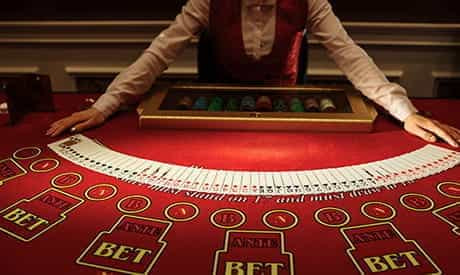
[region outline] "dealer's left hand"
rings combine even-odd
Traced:
[[[439,138],[440,138],[449,144],[454,147],[459,147],[458,143],[460,142],[460,130],[456,128],[432,119],[422,116],[418,114],[411,114],[404,122],[404,129],[408,132],[414,135],[418,136],[426,141],[431,142],[435,142]]]

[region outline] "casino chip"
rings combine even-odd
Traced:
[[[266,112],[272,111],[272,103],[271,99],[267,96],[260,96],[257,100],[256,105],[256,109],[257,111]]]
[[[327,97],[320,99],[320,108],[321,112],[335,112],[337,108],[336,107],[332,99]]]
[[[288,108],[286,102],[282,98],[278,98],[274,100],[273,107],[274,111],[279,112],[286,112]]]
[[[256,107],[256,103],[254,98],[251,96],[244,96],[242,99],[240,109],[242,111],[254,111]]]
[[[216,96],[211,99],[211,102],[208,107],[208,111],[222,111],[223,109],[224,101],[222,97]]]
[[[297,97],[293,97],[290,101],[290,111],[293,112],[304,112],[305,110],[303,104],[299,98]]]
[[[239,109],[239,102],[237,98],[236,97],[233,97],[229,98],[225,107],[225,110],[228,111],[238,111]]]
[[[177,109],[180,110],[188,110],[192,108],[193,102],[192,98],[189,96],[185,96],[181,98],[176,105]]]
[[[192,108],[194,110],[207,110],[208,106],[208,100],[206,96],[201,96],[200,95],[194,103],[194,104]]]
[[[319,112],[320,110],[320,105],[317,99],[313,97],[309,97],[311,98],[307,98],[304,102],[304,106],[306,111],[309,112]]]

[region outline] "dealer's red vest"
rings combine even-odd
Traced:
[[[262,57],[258,60],[246,55],[244,45],[242,34],[241,11],[241,0],[211,0],[210,5],[209,28],[216,66],[216,80],[220,82],[254,83],[256,84],[265,83],[287,85],[295,85],[297,78],[298,62],[298,58],[307,16],[307,5],[305,0],[277,0],[276,15],[276,30],[274,44],[271,53]]]

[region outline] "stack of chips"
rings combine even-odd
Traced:
[[[336,107],[334,103],[331,98],[325,97],[320,100],[320,108],[321,112],[334,112],[336,111]]]
[[[207,110],[208,106],[208,101],[207,97],[203,96],[199,96],[201,97],[198,97],[194,104],[192,108],[194,110]]]
[[[243,111],[254,111],[256,107],[256,103],[253,97],[249,96],[244,96],[241,101],[240,110]]]
[[[299,97],[292,97],[287,105],[285,100],[281,97],[275,98],[273,102],[269,96],[259,96],[256,101],[254,97],[249,95],[243,97],[240,102],[239,97],[230,96],[224,105],[224,98],[220,96],[214,96],[209,103],[207,96],[199,96],[194,103],[190,96],[184,96],[177,102],[176,106],[178,110],[197,110],[220,111],[224,111],[222,110],[233,112],[241,110],[242,111],[250,111],[269,112],[273,111],[278,112],[285,112],[289,111],[294,112],[336,112],[337,110],[333,100],[329,97],[323,97],[319,100],[315,97],[311,96],[306,98],[303,102]]]
[[[184,96],[178,101],[177,105],[177,109],[182,110],[188,110],[192,108],[193,102],[192,98],[188,96]]]
[[[293,112],[303,112],[305,111],[304,108],[302,101],[297,97],[293,97],[290,101],[290,111]]]
[[[212,98],[210,103],[208,107],[208,111],[222,111],[223,109],[224,101],[222,97],[216,96]]]
[[[282,98],[278,98],[274,100],[273,107],[274,111],[279,112],[286,112],[288,108],[286,102]]]
[[[261,96],[257,99],[256,106],[256,110],[259,111],[263,112],[265,111],[267,112],[272,111],[272,103],[271,99],[267,96]]]
[[[237,98],[235,97],[230,97],[227,102],[225,109],[227,111],[238,111],[239,109],[239,102]]]
[[[304,102],[305,111],[310,112],[319,112],[320,110],[320,106],[317,99],[313,97],[308,97]]]

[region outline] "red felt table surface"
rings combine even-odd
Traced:
[[[16,163],[26,171],[25,175],[6,181],[0,187],[0,238],[3,274],[101,274],[105,272],[132,272],[156,274],[251,274],[250,269],[256,274],[348,274],[373,273],[393,274],[458,273],[460,269],[456,260],[460,243],[459,231],[455,231],[455,223],[459,221],[459,197],[446,195],[438,191],[438,185],[444,182],[460,182],[460,168],[456,167],[443,173],[392,189],[370,190],[368,195],[345,194],[335,197],[260,197],[240,198],[241,202],[230,196],[201,199],[189,192],[165,193],[130,184],[85,169],[60,158],[45,146],[70,134],[55,138],[44,136],[48,126],[54,121],[77,110],[89,95],[55,94],[56,113],[29,113],[19,125],[6,126],[6,115],[0,115],[1,133],[0,160],[11,159],[17,149],[30,146],[42,148],[42,154],[31,159],[15,159]],[[135,111],[128,111],[116,115],[102,126],[84,133],[116,151],[148,159],[183,165],[195,165],[213,169],[263,171],[308,170],[352,165],[385,159],[423,147],[425,142],[408,134],[398,125],[381,116],[376,121],[373,133],[256,132],[138,129]],[[33,234],[12,221],[14,215],[9,213],[19,206],[51,219],[55,216],[45,206],[36,206],[34,200],[56,196],[76,207],[63,214],[65,218],[30,241],[23,241],[12,233]],[[431,112],[435,118],[460,128],[460,100],[418,99],[413,101],[419,109]],[[104,233],[130,219],[145,222],[162,229],[163,237],[133,235],[127,231]],[[151,203],[146,209],[127,217],[117,206],[123,198],[134,195],[145,196]],[[351,219],[336,227],[327,226],[315,220],[315,214],[321,209],[339,218],[342,209]],[[414,193],[420,198],[429,198],[433,205],[426,211],[416,211],[407,207],[401,202],[404,195]],[[91,200],[84,194],[99,184],[108,184],[115,187],[117,194],[105,200]],[[82,175],[82,181],[74,186],[62,188],[51,185],[54,176],[72,171]],[[389,239],[354,243],[355,250],[345,236],[361,236],[362,230],[369,232],[392,232]],[[394,211],[395,216],[380,220],[365,215],[361,209],[367,202],[377,202],[378,208]],[[210,220],[228,210],[234,218],[243,213],[242,223],[223,228],[214,225]],[[42,158],[58,159],[60,165],[52,171],[41,173],[32,171],[31,163]],[[174,211],[174,203],[179,203],[179,211],[198,211],[197,216],[185,221],[172,220],[168,211]],[[140,263],[133,263],[136,253],[127,249],[114,256],[121,245],[149,248]],[[269,227],[263,217],[284,223],[294,222],[293,214],[298,222],[291,228]],[[99,250],[101,238],[108,242],[117,243],[117,248]],[[256,248],[243,241],[257,240],[263,243],[265,237],[266,247]],[[447,220],[439,217],[442,209]],[[274,217],[268,214],[275,209]],[[436,144],[448,148],[443,143]]]

